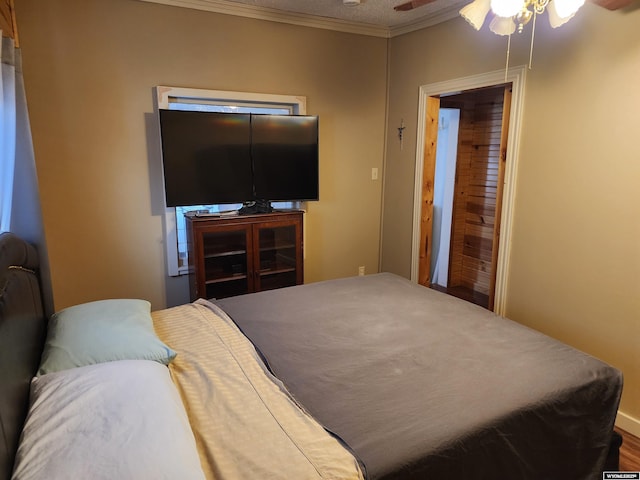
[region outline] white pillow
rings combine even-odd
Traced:
[[[34,379],[31,388],[31,405],[23,431],[12,478],[16,480],[47,479],[90,479],[95,480],[204,479],[194,439],[184,407],[166,366],[150,360],[122,360],[82,367],[44,375]]]

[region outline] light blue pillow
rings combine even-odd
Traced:
[[[144,300],[130,299],[112,299],[92,302],[69,307],[53,315],[49,322],[47,335],[38,375],[94,364],[118,360],[153,360],[167,365],[176,357],[176,352],[162,342],[155,333],[150,312],[150,303]]]

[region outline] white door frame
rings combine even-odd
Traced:
[[[417,138],[413,217],[412,257],[411,262],[411,280],[417,283],[418,279],[422,198],[422,178],[423,174],[426,102],[428,97],[454,94],[473,89],[500,85],[506,83],[512,83],[512,99],[506,160],[501,221],[500,245],[497,263],[494,310],[498,315],[504,315],[506,304],[507,277],[509,269],[514,201],[516,193],[516,180],[518,167],[520,138],[523,113],[526,72],[526,66],[519,66],[508,69],[506,76],[503,70],[420,86]]]

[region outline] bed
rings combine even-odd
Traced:
[[[37,284],[37,257],[32,248],[10,233],[0,235],[1,276],[0,281],[0,425],[2,429],[0,457],[1,479],[66,478],[212,478],[228,480],[250,478],[311,478],[389,480],[436,478],[600,479],[602,470],[617,470],[618,442],[613,427],[622,388],[622,373],[607,364],[541,334],[468,303],[425,288],[388,273],[316,283],[213,301],[204,300],[148,314],[141,300],[104,301],[75,307],[50,319],[48,335]],[[85,319],[101,315],[108,322],[92,329],[101,333],[94,348],[83,335],[85,363],[76,358],[56,335],[63,320],[85,326]],[[122,308],[134,310],[129,317],[151,321],[153,334],[136,343],[128,325],[118,332]],[[62,349],[72,364],[59,368],[50,360]],[[111,357],[96,354],[106,343]],[[75,411],[59,408],[77,403]],[[71,385],[71,394],[59,397]]]

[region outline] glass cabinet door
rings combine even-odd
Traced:
[[[202,232],[204,271],[205,298],[218,298],[250,292],[250,276],[248,275],[247,236],[246,228],[227,231],[218,231]]]
[[[300,251],[296,248],[300,242],[300,233],[295,224],[282,222],[282,224],[265,226],[257,225],[254,236],[257,236],[256,261],[256,290],[266,290],[295,285],[302,282],[301,259],[296,257]]]
[[[217,299],[283,287],[291,286],[303,283],[303,247],[302,240],[303,224],[302,211],[276,212],[271,214],[238,216],[226,218],[216,217],[186,217],[189,275],[189,290],[191,301],[201,298],[210,299]]]

